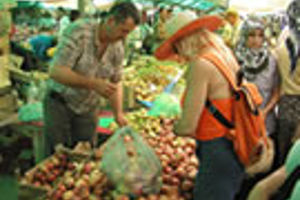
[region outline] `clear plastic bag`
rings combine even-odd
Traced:
[[[141,136],[136,133],[129,127],[125,127],[115,132],[113,136],[106,142],[103,157],[101,164],[101,170],[107,175],[109,180],[114,184],[116,188],[120,193],[137,195],[155,193],[159,192],[162,184],[161,176],[162,168],[158,158],[150,146],[144,142]]]

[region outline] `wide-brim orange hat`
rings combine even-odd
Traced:
[[[203,17],[197,19],[196,15],[189,12],[181,12],[176,15],[166,22],[165,29],[167,35],[167,39],[156,49],[154,54],[156,58],[160,60],[164,60],[172,57],[176,55],[174,51],[173,44],[180,39],[191,34],[196,31],[203,28],[213,32],[220,28],[224,23],[223,19],[221,17],[214,15],[203,16]]]

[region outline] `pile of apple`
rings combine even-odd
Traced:
[[[147,117],[145,110],[141,110],[132,114],[130,117],[132,123],[136,122],[135,124],[146,142],[153,148],[161,162],[162,166],[162,176],[163,184],[160,193],[140,196],[137,200],[188,200],[192,199],[192,193],[198,166],[198,161],[195,154],[196,145],[195,140],[188,138],[178,137],[172,132],[173,128],[173,120],[170,119]],[[78,162],[71,161],[66,154],[59,154],[54,156],[46,163],[35,170],[32,184],[46,186],[52,189],[48,196],[48,200],[126,200],[130,199],[128,195],[120,194],[116,191],[105,175],[100,170],[99,165],[101,161],[102,150],[100,147],[93,158]]]
[[[24,179],[23,179],[22,183],[27,184],[33,185],[37,187],[42,187],[48,189],[46,190],[51,190],[60,177],[66,172],[68,171],[72,171],[76,168],[75,167],[74,163],[70,160],[67,154],[62,153],[60,154],[55,154],[40,165],[38,166],[32,171],[31,172],[26,174]]]
[[[153,199],[151,200],[170,199],[178,200],[182,199],[187,200],[192,199],[192,193],[194,185],[194,180],[196,176],[198,167],[198,161],[195,154],[196,144],[194,139],[179,137],[172,132],[174,120],[171,119],[159,118],[148,116],[145,110],[141,110],[128,114],[129,123],[135,130],[143,136],[143,137],[154,150],[161,161],[163,172],[162,176],[163,184],[160,194],[156,195],[149,195],[149,196],[139,198],[142,200]]]
[[[187,200],[192,199],[192,193],[194,185],[194,181],[197,173],[198,165],[198,161],[195,154],[196,144],[194,139],[188,138],[177,137],[172,131],[173,127],[173,120],[169,119],[161,119],[161,129],[156,136],[148,135],[143,136],[153,148],[161,161],[163,169],[163,176],[162,174],[163,185],[161,190],[161,194],[168,195],[169,193],[175,195],[177,199],[183,199]],[[170,189],[173,192],[169,192]]]
[[[49,200],[94,200],[101,199],[100,197],[106,196],[109,192],[113,190],[112,186],[109,183],[106,177],[99,169],[99,163],[92,161],[86,161],[88,162],[78,163],[74,171],[65,173],[62,179],[51,193],[49,193]]]
[[[195,140],[187,138],[178,137],[172,132],[173,126],[173,120],[169,119],[163,119],[155,118],[153,126],[157,126],[156,121],[158,119],[160,122],[160,128],[154,135],[153,132],[154,128],[149,127],[148,122],[145,122],[145,129],[140,131],[145,140],[153,148],[161,162],[163,170],[162,175],[163,184],[160,193],[156,194],[144,195],[138,198],[138,200],[191,200],[193,192],[195,178],[197,173],[198,163],[195,153],[196,145]],[[129,197],[125,195],[121,195],[112,199],[123,200],[129,200]],[[149,120],[151,118],[145,118]]]

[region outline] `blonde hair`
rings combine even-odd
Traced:
[[[237,61],[230,59],[234,57],[233,56],[233,55],[229,48],[225,45],[224,41],[220,37],[213,33],[205,29],[200,29],[198,30],[192,34],[185,37],[178,41],[174,44],[174,48],[176,48],[179,54],[180,55],[189,58],[191,58],[199,54],[201,50],[202,50],[208,47],[215,49],[220,52],[225,53],[225,58],[228,63],[236,62]]]

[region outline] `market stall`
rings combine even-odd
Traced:
[[[121,128],[113,117],[112,107],[105,98],[99,97],[99,112],[96,118],[97,124],[96,135],[91,144],[81,142],[74,148],[58,146],[54,154],[45,158],[45,144],[43,106],[43,100],[50,77],[48,73],[49,67],[56,50],[55,45],[46,51],[49,60],[40,62],[36,57],[30,42],[32,38],[40,34],[40,30],[44,28],[50,29],[53,35],[58,35],[61,26],[59,21],[72,10],[80,10],[83,18],[89,19],[93,18],[99,21],[116,1],[112,0],[87,1],[57,0],[30,2],[19,1],[9,4],[5,1],[0,3],[0,9],[5,8],[0,14],[0,48],[5,50],[4,55],[10,53],[10,43],[14,43],[14,52],[6,57],[0,56],[1,67],[0,72],[0,143],[1,147],[0,164],[2,165],[2,157],[6,159],[1,169],[9,168],[9,172],[14,178],[13,185],[19,184],[18,192],[14,187],[19,200],[31,200],[35,199],[48,200],[185,200],[193,200],[193,191],[199,163],[195,153],[197,140],[176,136],[173,131],[175,121],[180,117],[181,111],[180,103],[186,86],[185,75],[188,67],[182,60],[177,57],[172,61],[159,61],[153,56],[152,45],[149,51],[144,45],[146,36],[128,36],[128,40],[124,41],[126,48],[123,73],[123,107],[128,126]],[[167,8],[171,15],[184,10],[188,10],[194,14],[200,16],[207,14],[218,14],[224,19],[228,8],[239,11],[242,20],[247,20],[254,12],[268,24],[266,36],[274,37],[279,35],[285,22],[285,15],[283,11],[289,2],[282,0],[270,1],[200,0],[189,0],[185,1],[175,0],[132,0],[141,11],[145,11],[148,18],[144,21],[150,27],[147,33],[150,38],[154,34],[159,16],[159,10]],[[7,88],[13,88],[12,97],[2,99],[2,93]],[[8,32],[2,31],[3,27],[10,29],[12,21],[16,29],[10,38]],[[12,15],[7,9],[8,5],[16,7],[11,10]],[[0,185],[7,181],[0,179]],[[276,45],[277,41],[271,41],[271,37],[270,41]],[[217,33],[222,35],[221,31]]]

